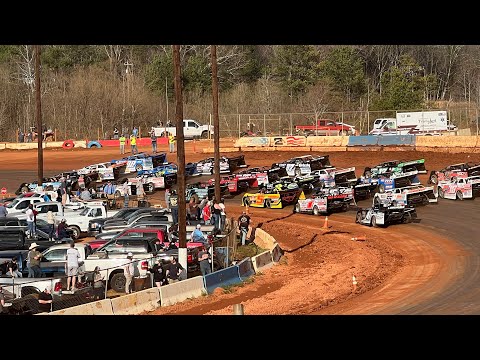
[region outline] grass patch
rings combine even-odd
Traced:
[[[269,250],[258,247],[255,243],[250,243],[243,246],[241,246],[241,245],[237,247],[236,256],[236,260],[240,261],[244,259],[244,258],[251,257],[255,256],[263,252]]]

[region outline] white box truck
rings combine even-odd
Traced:
[[[423,111],[421,112],[400,112],[396,114],[396,118],[382,119],[377,126],[368,134],[373,135],[440,135],[445,132],[452,130],[447,118],[447,111]]]

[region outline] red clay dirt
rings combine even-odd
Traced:
[[[279,264],[255,276],[243,285],[225,289],[217,289],[212,295],[190,300],[168,307],[158,309],[150,314],[232,314],[234,304],[243,303],[246,314],[356,314],[391,313],[392,303],[401,306],[402,299],[410,296],[427,297],[426,286],[432,291],[439,291],[455,278],[448,272],[450,255],[464,252],[453,242],[419,228],[414,224],[400,225],[401,233],[395,225],[385,229],[374,229],[354,224],[351,217],[337,213],[329,218],[330,229],[322,229],[324,217],[295,214],[284,219],[265,223],[292,213],[291,206],[281,210],[259,209],[249,209],[255,225],[263,221],[262,228],[276,238],[285,253]],[[467,161],[480,161],[480,154],[450,154],[430,152],[422,153],[412,151],[392,153],[385,151],[369,152],[338,152],[329,154],[331,163],[338,167],[356,166],[358,176],[364,168],[388,160],[425,158],[428,170],[440,169],[449,164]],[[49,150],[44,151],[44,172],[58,172],[120,157],[116,148],[93,149]],[[36,151],[5,151],[0,152],[1,185],[7,184],[12,190],[20,181],[33,179],[20,179],[15,171],[32,171],[33,177],[36,172]],[[264,166],[302,154],[298,152],[245,152],[246,163],[252,166]],[[195,142],[195,154],[192,141],[186,145],[186,161],[196,161],[213,155],[200,153],[202,142]],[[242,210],[239,196],[227,203],[228,216],[238,217]],[[158,192],[150,198],[151,202],[162,202],[164,192]],[[352,236],[366,235],[367,241],[351,241]],[[358,282],[357,289],[353,290],[352,279],[354,274]],[[168,154],[169,161],[176,161],[175,155]],[[423,175],[419,178],[426,184],[427,175]],[[159,151],[168,151],[166,146],[159,146]],[[232,141],[224,141],[225,146],[231,146]],[[461,264],[456,264],[457,270],[461,271]],[[147,151],[151,150],[146,147],[139,150]],[[237,153],[224,154],[229,156]]]

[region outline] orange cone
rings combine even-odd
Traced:
[[[324,222],[324,224],[322,228],[327,229],[329,228],[328,223],[328,216],[326,216]]]
[[[352,237],[351,240],[354,241],[365,241],[367,240],[366,235],[362,235],[364,236],[354,237]]]

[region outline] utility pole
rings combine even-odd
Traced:
[[[186,272],[187,266],[186,230],[186,209],[185,186],[185,150],[184,143],[183,120],[183,108],[182,89],[181,76],[180,53],[180,45],[173,45],[174,82],[175,96],[175,111],[176,131],[177,153],[177,178],[178,200],[178,218],[179,254],[178,260]]]
[[[43,132],[42,122],[41,107],[40,70],[40,58],[41,52],[40,45],[34,45],[35,55],[35,74],[36,108],[37,132],[37,139],[38,147],[37,145],[38,158],[38,166],[37,164],[38,172],[38,186],[41,186],[43,182],[43,146],[42,148]]]
[[[218,84],[217,67],[217,63],[216,46],[212,44],[211,49],[211,56],[212,78],[213,121],[214,129],[214,168],[215,190],[215,199],[218,204],[221,198],[220,185],[220,160],[219,127],[218,100]]]

